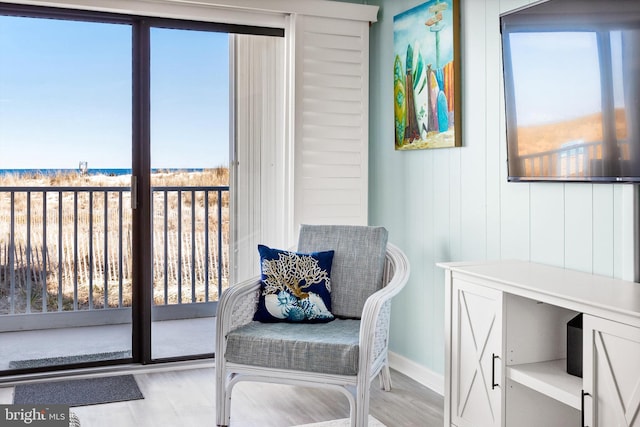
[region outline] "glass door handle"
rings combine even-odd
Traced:
[[[137,209],[137,176],[136,176],[132,174],[131,177],[131,209],[133,210]]]

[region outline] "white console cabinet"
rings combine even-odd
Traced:
[[[445,335],[445,426],[466,427],[565,427],[569,426],[608,427],[640,427],[640,284],[544,265],[519,261],[498,261],[473,263],[442,263],[437,265],[445,269],[446,304]],[[579,314],[583,313],[583,378],[566,373],[567,341],[567,322]]]

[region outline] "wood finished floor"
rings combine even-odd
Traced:
[[[215,426],[214,397],[214,367],[201,367],[192,369],[162,370],[133,374],[145,398],[141,400],[71,408],[79,416],[82,427],[188,427]],[[231,427],[285,427],[348,417],[348,402],[342,393],[319,389],[247,382],[236,385],[233,392],[231,411]],[[389,392],[379,391],[377,379],[372,384],[370,413],[388,427],[441,427],[443,423],[443,400],[441,396],[404,375],[392,370],[393,389]],[[12,402],[13,387],[0,386],[0,404],[8,404]]]

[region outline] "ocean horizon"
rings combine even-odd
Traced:
[[[77,168],[72,168],[68,169],[64,168],[43,168],[41,169],[0,169],[0,175],[14,175],[18,176],[35,175],[53,176],[54,175],[70,174],[81,173],[81,170]],[[86,169],[86,175],[99,175],[114,176],[129,175],[132,173],[132,169],[128,168],[95,168],[95,169]],[[167,172],[201,172],[208,169],[216,169],[214,168],[153,168],[150,173]]]

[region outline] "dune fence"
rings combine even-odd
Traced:
[[[53,186],[50,178],[29,186],[0,186],[0,315],[92,310],[130,307],[132,291],[132,228],[130,187],[121,185],[127,178],[117,177],[88,178],[79,176],[62,186]],[[155,305],[190,304],[217,301],[219,293],[228,286],[229,268],[229,213],[228,209],[229,187],[225,185],[201,185],[212,179],[194,177],[197,173],[162,173],[153,183],[166,184],[153,187],[152,225],[153,301]],[[22,183],[33,184],[32,180],[18,180]]]

